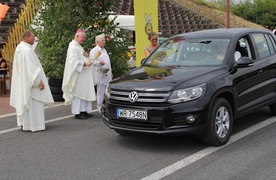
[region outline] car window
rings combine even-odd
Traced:
[[[183,36],[178,38],[170,39],[161,44],[157,50],[151,55],[145,63],[145,65],[162,66],[214,66],[221,65],[225,59],[230,39],[185,39]]]
[[[242,58],[243,57],[249,57],[248,52],[248,46],[249,48],[247,41],[245,37],[243,37],[239,39],[235,50],[239,52],[240,52]]]
[[[162,44],[167,38],[160,37],[158,38],[159,44]]]
[[[252,36],[256,46],[256,51],[261,59],[266,57],[270,55],[270,53],[268,45],[266,40],[264,34],[258,33],[260,34],[253,34]]]
[[[268,43],[271,54],[275,54],[276,53],[276,49],[274,48],[276,48],[276,44],[274,39],[270,34],[266,34],[268,35],[265,35]]]

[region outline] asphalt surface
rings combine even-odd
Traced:
[[[257,180],[264,179],[276,179],[276,141],[275,137],[276,131],[276,118],[272,116],[268,108],[264,108],[236,121],[234,125],[234,131],[229,143],[222,147],[208,147],[197,136],[168,136],[146,135],[120,136],[105,126],[101,119],[99,112],[93,111],[94,117],[86,120],[77,120],[70,114],[70,106],[58,105],[53,107],[45,109],[46,119],[46,130],[34,133],[21,131],[16,125],[16,118],[14,114],[0,116],[0,180],[7,180],[37,179],[45,180],[53,179],[86,180],[110,180],[162,179],[210,179],[214,180],[235,179]]]

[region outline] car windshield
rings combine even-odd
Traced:
[[[166,40],[164,43],[159,46],[156,50],[148,59],[144,64],[150,66],[217,66],[222,64],[225,56],[230,39],[185,39],[185,37],[178,37]]]

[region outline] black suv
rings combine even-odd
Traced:
[[[233,120],[265,106],[270,106],[271,112],[276,115],[276,37],[269,31],[261,29],[238,28],[216,29],[193,32],[174,36],[168,39],[153,52],[149,58],[143,61],[141,66],[112,81],[107,88],[102,112],[103,120],[107,126],[123,136],[136,132],[161,134],[180,133],[201,134],[205,143],[216,146],[223,145],[229,140],[232,130]]]

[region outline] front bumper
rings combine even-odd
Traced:
[[[204,133],[207,129],[208,110],[207,106],[201,103],[200,107],[196,101],[192,101],[190,102],[183,103],[161,106],[148,107],[146,106],[132,106],[120,104],[108,103],[105,102],[102,111],[102,116],[104,122],[109,128],[134,132],[148,133],[161,134],[200,134]],[[148,115],[146,120],[141,120],[121,118],[117,116],[116,108],[124,108],[138,110],[146,110]],[[191,116],[195,118],[195,121],[191,123],[186,119]]]

